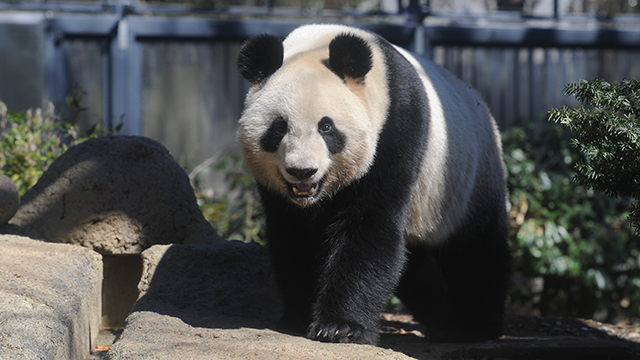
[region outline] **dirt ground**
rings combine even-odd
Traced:
[[[479,359],[567,359],[582,351],[589,355],[579,357],[583,359],[640,359],[640,326],[626,326],[606,324],[591,320],[564,318],[548,318],[508,314],[505,320],[505,334],[501,339],[489,342],[485,345],[456,345],[462,348],[467,348],[466,355],[455,356],[451,358],[464,359],[477,358],[473,355],[494,347],[498,350],[492,353],[501,355],[478,356]],[[418,359],[430,359],[434,353],[433,349],[440,346],[425,342],[425,328],[413,320],[411,315],[384,313],[383,317],[381,346],[392,348]]]
[[[613,338],[636,342],[640,345],[640,326],[629,326],[606,324],[591,320],[581,319],[551,318],[524,316],[510,314],[506,316],[505,327],[505,336],[518,337],[561,336],[577,336],[611,340]],[[381,315],[384,320],[381,329],[382,334],[412,334],[419,337],[425,337],[425,329],[418,323],[414,321],[411,315],[385,313]]]

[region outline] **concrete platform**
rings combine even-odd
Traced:
[[[31,359],[79,360],[86,359],[99,330],[101,307],[102,264],[100,255],[94,251],[74,245],[48,243],[18,236],[0,235],[0,359]]]

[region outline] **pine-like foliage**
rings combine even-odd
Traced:
[[[550,120],[563,125],[575,133],[571,143],[580,151],[581,159],[576,165],[576,181],[588,187],[612,196],[632,197],[636,202],[640,199],[640,80],[626,80],[617,84],[611,84],[599,78],[589,81],[582,80],[577,84],[567,84],[565,93],[573,96],[582,103],[582,107],[554,109],[550,110]],[[637,203],[631,207],[628,218],[636,234],[640,234],[640,208]]]

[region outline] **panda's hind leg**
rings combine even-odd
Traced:
[[[503,223],[498,221],[491,225],[484,224],[481,228],[476,227],[477,232],[460,231],[449,239],[444,245],[436,247],[419,246],[409,248],[409,262],[396,293],[413,314],[415,319],[428,327],[430,341],[445,342],[468,342],[494,339],[502,336],[504,311],[510,271],[510,254],[506,238],[506,229],[501,228]]]
[[[414,319],[431,328],[446,321],[443,310],[446,306],[445,283],[431,250],[424,246],[409,246],[407,253],[407,261],[405,270],[397,287],[395,293],[406,307],[410,310],[413,315]]]

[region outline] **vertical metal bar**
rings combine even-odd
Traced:
[[[554,19],[558,20],[559,18],[559,0],[554,0],[553,3],[553,15]]]
[[[129,71],[127,85],[129,96],[127,99],[127,118],[131,125],[129,128],[132,135],[142,135],[144,130],[142,124],[142,58],[143,56],[142,45],[136,37],[136,30],[138,27],[132,27],[130,34],[130,42],[128,58],[128,62]]]
[[[45,38],[46,68],[46,75],[48,86],[48,91],[47,98],[56,105],[63,104],[70,88],[68,81],[69,79],[69,69],[67,69],[65,60],[66,44],[64,34],[60,29],[58,25],[59,19],[49,18],[48,32]]]
[[[123,123],[121,134],[126,135],[141,135],[140,101],[141,95],[140,46],[135,39],[133,22],[134,18],[128,16],[121,19],[118,25],[117,38],[111,42],[111,58],[113,59],[112,78],[112,92],[111,90],[113,104],[112,117],[122,119]]]
[[[47,90],[46,98],[53,102],[56,99],[58,92],[61,75],[63,73],[58,60],[59,56],[59,49],[57,43],[57,32],[53,19],[47,17],[46,21],[45,44],[45,61]]]
[[[114,39],[110,37],[101,41],[102,55],[102,70],[103,78],[102,82],[103,94],[103,102],[104,106],[103,113],[103,124],[107,130],[112,131],[114,126],[112,96],[113,80],[113,70],[110,44]]]

